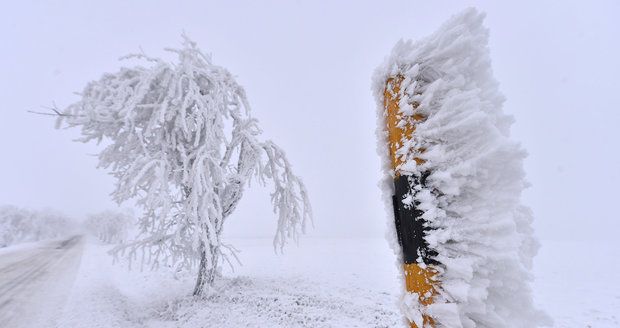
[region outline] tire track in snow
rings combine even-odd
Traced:
[[[32,249],[19,250],[11,253],[5,253],[0,259],[0,323],[9,327],[38,327],[53,326],[54,316],[58,314],[71,289],[71,284],[79,263],[82,252],[81,236],[76,236],[65,240],[43,243],[37,247]]]

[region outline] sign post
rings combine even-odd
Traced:
[[[402,201],[412,195],[417,185],[425,185],[428,172],[424,172],[419,177],[402,171],[401,167],[405,163],[404,154],[400,154],[399,150],[405,142],[415,137],[415,129],[417,123],[424,121],[425,117],[419,113],[405,116],[401,114],[400,105],[402,98],[401,86],[404,79],[403,75],[396,75],[387,79],[384,94],[384,105],[388,135],[389,149],[392,169],[394,170],[394,192],[392,199],[394,208],[395,224],[399,243],[402,249],[404,263],[403,267],[407,292],[416,294],[421,305],[426,306],[432,304],[434,298],[437,293],[436,287],[438,283],[436,279],[437,273],[435,267],[438,263],[434,259],[435,252],[429,248],[424,236],[428,228],[421,217],[423,212],[416,208],[416,201],[406,202]],[[422,156],[424,149],[413,149],[416,155],[413,160],[417,166],[426,163]],[[429,315],[423,315],[423,327],[434,326],[434,321]],[[411,328],[422,328],[411,322]],[[418,105],[412,104],[414,112]]]

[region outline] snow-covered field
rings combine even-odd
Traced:
[[[555,327],[590,327],[594,328],[605,327],[620,327],[620,242],[616,241],[599,241],[577,242],[542,241],[542,247],[535,259],[534,273],[536,278],[535,285],[535,295],[537,303],[551,315],[555,322]]]
[[[54,298],[47,298],[48,302],[64,301],[63,309],[47,320],[54,327],[362,327],[397,327],[401,319],[397,306],[400,289],[396,280],[397,271],[391,251],[384,239],[329,239],[307,238],[300,241],[299,247],[291,247],[283,254],[274,254],[270,239],[230,239],[241,251],[240,258],[244,265],[236,267],[234,273],[227,267],[216,287],[218,292],[200,301],[192,299],[189,295],[194,283],[192,275],[180,274],[174,275],[171,270],[141,271],[137,267],[128,272],[123,262],[114,264],[105,251],[111,246],[101,244],[93,239],[85,239],[80,265],[71,288],[66,287],[66,281],[60,282],[68,295],[63,296],[48,278],[46,287],[41,287],[41,294],[48,294],[47,289],[55,289]],[[535,264],[535,291],[536,303],[547,311],[555,320],[555,327],[620,327],[620,285],[617,281],[620,264],[618,256],[618,243],[588,242],[544,242]],[[11,253],[32,252],[33,246],[23,247],[18,245],[2,250],[3,257]],[[36,312],[45,307],[46,298],[32,297],[37,301],[30,310]]]
[[[194,281],[194,275],[175,275],[169,270],[147,271],[140,272],[138,267],[128,273],[125,265],[111,265],[111,260],[104,250],[108,247],[92,242],[86,245],[81,267],[74,289],[63,315],[63,327],[74,327],[88,321],[90,327],[393,327],[402,320],[395,304],[398,290],[394,261],[385,241],[380,239],[302,239],[298,247],[291,247],[282,254],[275,255],[271,239],[237,239],[232,241],[241,251],[242,266],[235,266],[235,273],[229,268],[224,268],[223,277],[216,285],[216,292],[201,301],[195,301],[190,296]]]

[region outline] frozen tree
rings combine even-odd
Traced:
[[[25,242],[32,242],[41,240],[57,238],[68,235],[75,232],[75,222],[65,215],[57,211],[51,209],[37,210],[32,210],[9,205],[0,207],[0,247],[8,246],[14,244]]]
[[[113,244],[119,244],[127,241],[128,232],[130,227],[134,222],[133,215],[128,211],[117,211],[107,210],[94,214],[88,215],[85,224],[87,230],[103,242]]]
[[[23,241],[28,241],[28,237],[31,233],[33,229],[32,221],[33,217],[33,213],[13,206],[8,205],[0,207],[0,247],[8,246]]]
[[[392,92],[399,101],[399,127],[412,131],[413,138],[401,141],[396,153],[401,163],[397,169],[412,181],[424,181],[415,185],[410,194],[399,200],[406,206],[415,206],[425,224],[425,240],[434,254],[439,283],[433,293],[434,303],[423,305],[415,293],[405,293],[401,303],[406,317],[418,327],[427,326],[422,317],[427,315],[433,318],[437,327],[538,327],[548,324],[547,317],[534,306],[530,287],[532,259],[538,248],[531,225],[533,219],[531,211],[521,204],[521,192],[527,186],[523,165],[525,152],[509,135],[513,119],[502,111],[503,98],[491,69],[488,45],[488,31],[483,25],[484,15],[471,8],[446,22],[437,32],[418,42],[402,41],[397,44],[383,66],[378,69],[374,78],[374,90],[378,105],[379,154],[383,157],[385,171],[383,187],[386,204],[392,214],[393,172],[389,167],[384,101],[385,92]],[[397,91],[386,89],[386,83],[391,77],[401,83]],[[401,257],[395,229],[389,229],[393,247]]]
[[[248,183],[254,178],[261,184],[271,182],[274,188],[271,198],[278,221],[273,248],[282,248],[290,238],[295,239],[299,232],[303,232],[311,212],[306,190],[300,178],[294,174],[283,150],[271,141],[262,141],[258,139],[261,132],[256,119],[252,118],[244,90],[227,70],[212,63],[211,57],[203,54],[191,40],[185,38],[182,49],[166,49],[178,55],[178,62],[172,63],[140,54],[127,57],[145,61],[149,65],[122,69],[88,84],[81,94],[81,99],[60,112],[57,126],[81,127],[82,142],[107,140],[111,143],[99,153],[99,166],[110,170],[117,182],[112,196],[119,203],[134,197],[145,211],[139,220],[140,238],[122,247],[132,259],[140,257],[141,263],[149,262],[154,269],[163,263],[181,268],[199,267],[194,293],[199,296],[214,280],[218,271],[218,263],[236,258],[234,248],[221,240],[224,224],[238,204]]]

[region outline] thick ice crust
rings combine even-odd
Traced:
[[[532,212],[521,204],[521,192],[527,186],[523,164],[526,153],[509,135],[513,118],[502,112],[503,97],[493,76],[488,47],[488,31],[483,25],[484,15],[473,9],[467,9],[444,24],[437,32],[419,42],[399,41],[384,64],[376,70],[373,80],[373,89],[377,103],[377,151],[382,160],[384,174],[380,183],[386,208],[388,227],[387,237],[397,256],[396,264],[401,267],[402,257],[394,229],[391,200],[393,175],[388,154],[383,93],[387,78],[403,75],[400,110],[404,121],[415,112],[427,118],[416,126],[414,140],[404,141],[398,152],[405,160],[399,171],[416,176],[427,170],[431,171],[426,188],[421,187],[411,196],[424,212],[423,218],[433,229],[426,237],[429,245],[439,253],[441,287],[435,305],[420,307],[415,296],[403,294],[401,306],[409,320],[420,318],[423,313],[431,314],[441,327],[537,327],[549,324],[547,317],[533,306],[530,283],[532,259],[538,248],[531,226]],[[426,149],[423,155],[426,163],[415,166],[413,149]]]

